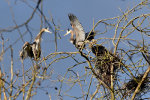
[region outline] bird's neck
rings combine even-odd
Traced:
[[[74,40],[74,35],[73,31],[69,32],[71,33],[71,38],[69,39]]]
[[[74,34],[72,30],[70,32],[71,35],[70,40],[71,43],[75,42],[74,41]]]
[[[44,32],[43,28],[42,30],[40,30],[39,34],[36,36],[35,41],[39,43],[41,42],[41,38],[43,33],[44,33]]]

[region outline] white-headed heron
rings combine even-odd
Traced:
[[[68,29],[66,34],[64,35],[68,35],[70,32],[71,36],[70,41],[72,43],[78,48],[82,46],[84,44],[85,40],[90,41],[93,39],[94,39],[95,34],[96,33],[92,31],[92,32],[85,33],[85,32],[81,24],[77,18],[74,14],[68,14],[69,19],[72,27],[73,29],[74,30],[70,30]],[[75,38],[74,36],[75,34]]]
[[[41,52],[41,39],[42,35],[44,32],[48,32],[51,33],[48,28],[43,28],[43,30],[42,28],[36,37],[33,43],[29,44],[31,43],[25,42],[25,44],[23,46],[21,51],[20,52],[20,56],[22,60],[23,60],[28,57],[33,58],[35,59],[33,60],[38,60],[40,58]]]

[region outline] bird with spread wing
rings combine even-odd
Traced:
[[[73,30],[70,30],[68,29],[66,34],[64,35],[68,35],[70,33],[71,34],[70,41],[72,43],[78,48],[81,48],[83,46],[84,48],[85,42],[88,42],[94,39],[95,33],[94,31],[86,33],[85,32],[82,25],[81,24],[77,18],[74,14],[68,14],[68,16],[70,21],[71,27],[72,25]],[[75,38],[74,36],[75,34]]]

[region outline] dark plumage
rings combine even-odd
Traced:
[[[39,57],[40,59],[41,53],[41,47],[39,43],[35,42],[33,42],[32,47],[32,49],[35,61],[36,59],[37,61]]]
[[[28,57],[33,58],[34,57],[32,49],[32,44],[31,44],[27,42],[25,42],[25,44],[23,46],[21,51],[20,52],[20,56],[22,60],[23,60]]]
[[[90,41],[94,39],[95,34],[96,33],[92,31],[91,33],[89,32],[85,34],[86,41],[87,40],[89,40]]]
[[[92,52],[96,55],[94,56],[99,56],[104,54],[106,51],[105,47],[100,45],[96,45],[98,46],[93,46],[92,48]]]

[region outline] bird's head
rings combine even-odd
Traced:
[[[71,33],[72,30],[68,29],[65,35],[63,36],[65,36]]]
[[[53,33],[51,31],[50,32],[48,27],[46,28],[41,29],[43,30],[43,32]]]

